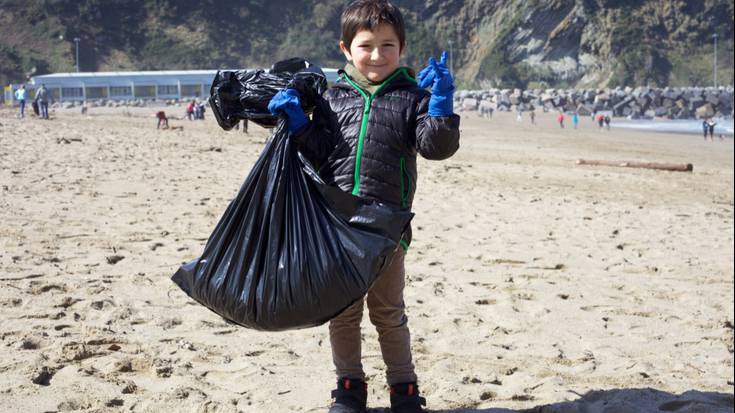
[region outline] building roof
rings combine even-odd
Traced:
[[[212,75],[216,74],[217,70],[172,70],[170,71],[125,71],[103,72],[78,72],[56,73],[34,76],[33,79],[46,79],[69,78],[83,78],[92,77],[96,78],[101,77],[119,77],[123,76],[127,77],[148,76],[165,76]]]
[[[50,87],[62,87],[67,86],[71,87],[112,85],[129,86],[131,82],[142,84],[175,84],[180,81],[207,84],[211,83],[218,70],[170,70],[166,71],[126,71],[104,72],[84,72],[56,73],[33,76],[29,83],[33,85],[45,84]],[[334,82],[337,78],[337,70],[325,68],[323,70],[329,82]]]

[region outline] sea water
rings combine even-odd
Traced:
[[[614,119],[611,125],[613,127],[627,128],[641,130],[645,130],[657,132],[681,133],[688,134],[696,134],[703,135],[702,120],[638,120]],[[722,134],[726,136],[733,136],[734,123],[733,119],[713,119],[716,123],[714,131],[715,136]]]

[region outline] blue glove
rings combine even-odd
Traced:
[[[429,116],[448,116],[453,114],[453,94],[455,89],[452,75],[446,65],[448,55],[446,51],[443,51],[439,63],[432,57],[429,58],[428,66],[420,72],[417,77],[418,86],[422,88],[432,86],[432,94],[429,104]]]
[[[309,121],[300,105],[299,93],[293,89],[285,89],[278,92],[270,101],[268,105],[268,109],[275,117],[284,114],[287,118],[287,126],[290,133],[295,133],[302,129]]]

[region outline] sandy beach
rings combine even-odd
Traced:
[[[500,413],[517,412],[733,412],[734,231],[733,216],[734,159],[733,138],[704,142],[700,136],[620,130],[601,131],[586,117],[578,130],[558,128],[553,114],[539,114],[536,126],[503,112],[485,120],[472,113],[463,115],[460,152],[446,162],[420,161],[412,246],[408,253],[406,301],[420,386],[431,411]],[[195,258],[263,147],[270,132],[251,124],[250,134],[222,131],[207,111],[207,121],[170,120],[184,130],[155,130],[154,108],[91,108],[86,116],[75,110],[56,110],[49,121],[15,118],[13,110],[0,109],[0,390],[0,412],[326,412],[334,383],[327,327],[279,333],[256,332],[231,325],[187,297],[169,278],[182,262]],[[369,383],[369,406],[377,413],[390,406],[376,332],[365,318],[363,356]],[[574,164],[577,159],[693,163],[693,173]],[[168,114],[182,116],[184,108],[166,108]]]

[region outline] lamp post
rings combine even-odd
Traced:
[[[79,66],[79,41],[82,40],[78,37],[76,37],[72,40],[74,40],[76,47],[76,72],[78,72],[80,71]]]
[[[453,63],[453,40],[451,39],[448,40],[449,48],[449,55],[450,71],[454,76]]]
[[[713,79],[714,87],[717,88],[717,43],[718,35],[716,32],[713,36],[714,42],[714,51],[713,72]]]

